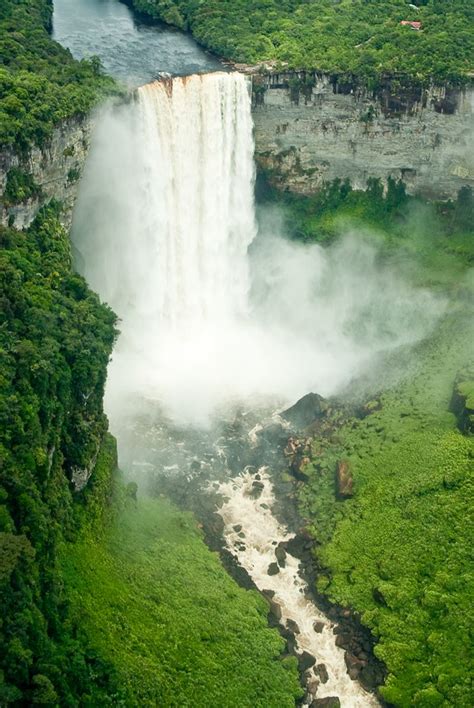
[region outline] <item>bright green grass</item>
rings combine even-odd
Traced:
[[[416,367],[403,382],[380,397],[382,408],[363,420],[350,420],[338,433],[338,439],[323,447],[316,441],[315,448],[320,452],[321,470],[313,464],[311,480],[300,493],[301,507],[320,543],[318,557],[329,572],[320,578],[319,587],[335,601],[354,607],[379,639],[375,652],[387,664],[390,674],[382,695],[395,706],[472,706],[471,680],[473,665],[469,638],[474,619],[472,604],[474,581],[472,548],[474,481],[474,440],[460,434],[449,406],[455,376],[472,354],[474,328],[472,319],[455,311],[447,316],[434,337],[419,348]],[[354,473],[355,498],[337,503],[334,497],[334,470],[336,459],[349,458]]]
[[[98,540],[91,532],[79,542],[67,548],[63,558],[66,585],[69,589],[73,612],[93,648],[116,668],[119,685],[125,686],[125,705],[202,706],[256,706],[281,708],[293,705],[299,691],[296,668],[279,658],[284,644],[278,633],[267,626],[267,604],[258,594],[241,589],[225,572],[217,555],[207,549],[191,515],[178,512],[168,501],[144,499],[122,511],[106,537]]]

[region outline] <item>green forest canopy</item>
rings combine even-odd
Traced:
[[[404,74],[414,79],[425,81],[431,77],[437,81],[463,82],[474,75],[474,3],[470,0],[420,0],[415,3],[416,9],[405,0],[209,0],[131,0],[136,9],[192,32],[203,45],[225,57],[240,62],[254,63],[267,60],[278,60],[292,68],[303,68],[338,73],[350,73],[373,79],[382,74]],[[403,21],[422,21],[421,31],[399,24]]]
[[[25,150],[32,144],[40,144],[51,135],[52,129],[58,122],[74,115],[87,113],[100,97],[115,90],[115,82],[101,73],[98,59],[75,61],[68,50],[52,40],[48,32],[51,26],[53,0],[0,0],[0,147],[12,146]]]

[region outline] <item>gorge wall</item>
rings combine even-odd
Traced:
[[[68,228],[71,224],[73,207],[80,177],[87,155],[95,119],[90,115],[84,116],[79,115],[63,122],[54,129],[51,139],[43,147],[34,146],[25,156],[12,150],[0,151],[0,223],[24,230],[30,225],[40,208],[53,199],[62,202],[61,222]],[[26,189],[10,184],[14,182],[17,184],[26,183]]]
[[[374,177],[386,182],[388,178],[403,179],[409,193],[440,199],[455,197],[459,189],[466,185],[474,186],[474,90],[441,88],[403,90],[392,81],[376,93],[349,83],[338,83],[334,77],[309,73],[275,73],[267,75],[253,74],[253,116],[255,127],[256,161],[274,186],[280,189],[306,194],[314,192],[335,179],[349,179],[354,188],[365,188],[368,178]]]
[[[422,90],[394,90],[393,82],[375,93],[351,83],[338,83],[332,76],[308,73],[278,73],[262,74],[253,72],[252,100],[255,131],[255,157],[258,167],[265,172],[271,184],[279,189],[305,194],[313,193],[336,178],[349,180],[353,188],[364,189],[369,178],[379,178],[385,183],[389,177],[403,180],[409,193],[437,199],[454,198],[461,187],[474,184],[474,88],[454,89],[439,87]],[[26,156],[10,150],[0,151],[0,223],[22,229],[28,227],[41,207],[53,198],[63,204],[61,219],[66,228],[70,227],[79,179],[85,162],[95,121],[91,114],[66,120],[57,127],[48,143],[41,147],[33,147]],[[7,188],[12,176],[22,180],[26,175],[30,186],[23,196]]]

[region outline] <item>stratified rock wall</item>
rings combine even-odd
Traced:
[[[278,188],[306,194],[314,192],[335,179],[349,179],[354,188],[365,188],[368,177],[380,178],[385,184],[389,176],[406,182],[408,192],[438,199],[453,198],[464,185],[474,186],[474,90],[470,88],[464,90],[444,88],[415,89],[411,92],[398,89],[393,81],[376,94],[354,84],[338,84],[334,77],[312,74],[271,74],[266,76],[255,75],[253,79],[253,111],[257,163],[267,174],[271,183]]]
[[[0,152],[0,223],[20,229],[28,227],[41,207],[52,199],[62,202],[63,206],[62,219],[64,225],[69,229],[71,222],[72,212],[80,176],[86,159],[94,123],[93,116],[77,116],[62,123],[55,129],[50,141],[42,148],[34,147],[26,157],[12,151]],[[39,189],[39,194],[24,201],[9,201],[2,197],[7,184],[8,174],[12,168],[18,168],[23,173],[31,175],[35,184]]]

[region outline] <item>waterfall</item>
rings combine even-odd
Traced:
[[[238,318],[246,314],[249,285],[247,250],[255,234],[253,195],[253,143],[249,88],[246,78],[239,74],[214,73],[157,81],[138,89],[139,119],[143,142],[143,183],[140,192],[141,214],[133,245],[141,274],[133,292],[134,318],[138,317],[149,327],[168,325],[175,329]]]
[[[418,340],[436,319],[439,307],[429,294],[413,290],[394,273],[378,266],[375,249],[354,236],[328,249],[295,243],[278,236],[285,230],[281,217],[268,209],[261,215],[257,239],[254,199],[253,136],[249,80],[239,73],[217,72],[158,81],[139,88],[135,101],[105,110],[98,122],[74,214],[73,235],[77,266],[91,285],[119,316],[120,335],[109,371],[106,406],[113,426],[115,414],[128,410],[129,397],[158,399],[169,416],[182,422],[207,424],[219,406],[235,402],[253,405],[257,398],[274,398],[287,403],[312,390],[331,395],[366,366],[376,353]]]

